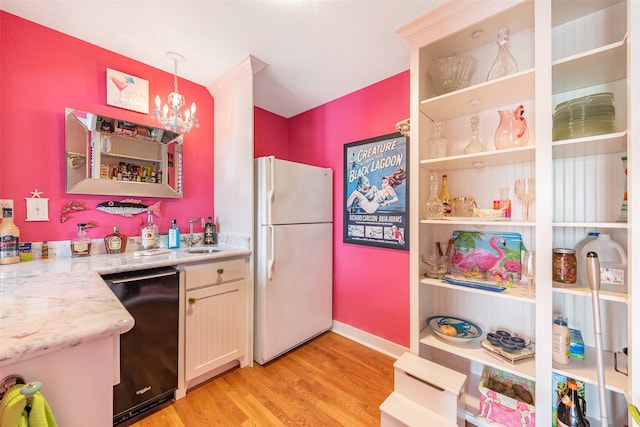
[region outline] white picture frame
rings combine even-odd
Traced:
[[[113,106],[138,112],[148,114],[149,112],[149,81],[141,78],[108,68],[106,68],[106,90],[107,104]]]

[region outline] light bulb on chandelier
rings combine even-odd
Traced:
[[[195,117],[196,107],[195,101],[192,103],[190,108],[185,109],[184,112],[180,111],[185,104],[185,98],[178,92],[177,69],[178,62],[182,62],[186,59],[181,55],[175,52],[167,52],[167,56],[174,61],[174,92],[170,93],[167,98],[168,102],[160,110],[161,104],[161,98],[157,94],[155,98],[155,104],[156,108],[153,112],[158,123],[168,130],[178,133],[187,133],[194,127],[199,127],[198,119]]]

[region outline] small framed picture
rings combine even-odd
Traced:
[[[149,112],[149,81],[108,68],[106,70],[106,86],[107,104],[113,106],[138,112],[148,114]]]

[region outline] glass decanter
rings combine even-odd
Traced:
[[[443,126],[441,121],[437,120],[433,122],[433,133],[431,137],[427,142],[428,152],[428,157],[432,159],[446,157],[446,152],[448,141],[446,137],[443,133]]]
[[[511,74],[516,73],[518,69],[517,63],[509,51],[507,47],[510,32],[508,28],[504,27],[499,31],[497,43],[499,47],[497,56],[493,64],[490,69],[487,77],[487,81],[499,78]]]
[[[427,201],[426,206],[426,219],[435,219],[439,218],[443,216],[443,206],[442,202],[438,196],[437,187],[438,189],[438,176],[436,172],[432,171],[430,175],[430,195]]]
[[[478,116],[472,116],[470,123],[471,123],[472,137],[468,145],[464,149],[464,154],[470,154],[483,152],[487,150],[486,146],[480,141],[479,134],[479,121],[480,121]]]

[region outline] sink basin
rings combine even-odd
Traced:
[[[189,248],[188,251],[190,253],[209,253],[218,252],[222,251],[222,249],[218,247],[192,247],[194,248]]]

